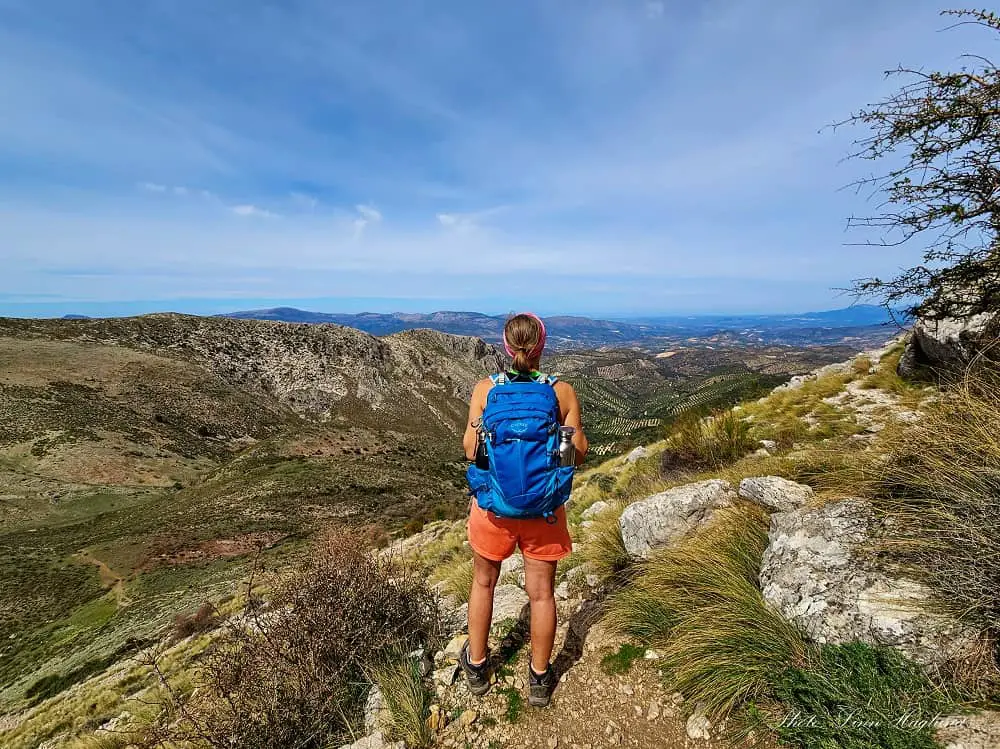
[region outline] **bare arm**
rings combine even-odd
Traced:
[[[570,426],[576,429],[572,439],[576,452],[576,464],[580,466],[585,458],[589,447],[589,443],[583,428],[581,407],[576,392],[570,384],[560,381],[557,385],[557,397],[559,402],[562,422],[563,426]]]
[[[474,461],[477,443],[477,429],[475,425],[481,417],[485,407],[487,394],[493,383],[489,378],[479,381],[474,389],[470,402],[469,416],[467,420],[465,432],[463,438],[463,445],[466,458]]]

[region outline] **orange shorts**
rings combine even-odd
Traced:
[[[484,558],[499,562],[512,555],[516,547],[520,547],[524,557],[544,561],[556,561],[571,553],[572,543],[568,528],[565,507],[558,508],[555,514],[556,523],[549,523],[543,518],[521,519],[504,518],[481,509],[473,498],[468,523],[468,540],[473,550]]]

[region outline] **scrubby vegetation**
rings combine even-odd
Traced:
[[[924,417],[914,424],[888,433],[883,440],[884,462],[869,488],[877,506],[890,521],[884,552],[938,592],[942,603],[963,617],[982,626],[995,627],[1000,618],[1000,536],[997,532],[1000,515],[1000,380],[994,371],[971,369],[963,380],[924,407]]]
[[[856,643],[844,646],[818,646],[764,603],[757,578],[767,538],[767,515],[759,508],[744,506],[718,513],[716,519],[693,536],[639,564],[628,559],[616,520],[626,504],[680,483],[720,476],[736,483],[746,476],[777,475],[813,486],[818,498],[850,496],[868,497],[887,520],[879,553],[932,588],[943,606],[977,629],[995,627],[1000,586],[995,526],[1000,490],[1000,386],[995,375],[979,369],[945,392],[904,381],[895,372],[902,347],[896,346],[875,363],[866,357],[727,412],[676,425],[664,442],[650,448],[651,458],[593,473],[581,491],[585,506],[602,499],[617,505],[597,518],[585,534],[588,560],[601,575],[617,580],[606,621],[631,642],[656,648],[668,687],[680,691],[690,703],[699,703],[735,737],[770,735],[789,746],[845,749],[878,746],[918,749],[935,746],[933,720],[972,698],[989,703],[997,697],[995,669],[987,662],[970,664],[976,675],[962,674],[961,689],[945,674],[929,675],[898,652]],[[763,440],[774,440],[766,452],[756,450]],[[901,422],[899,412],[917,414]]]
[[[198,693],[180,693],[164,680],[172,696],[160,725],[153,732],[154,742],[166,746],[191,741],[210,747],[324,747],[347,738],[359,730],[360,712],[372,679],[382,679],[390,691],[389,704],[400,709],[394,729],[413,737],[416,712],[422,712],[424,704],[415,681],[408,679],[404,654],[416,648],[438,644],[440,621],[436,600],[421,578],[362,549],[346,535],[333,535],[325,539],[308,565],[293,577],[277,580],[265,607],[257,595],[251,595],[244,613],[232,620],[199,665],[193,681]]]

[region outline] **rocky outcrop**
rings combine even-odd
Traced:
[[[918,320],[914,326],[898,366],[900,376],[912,379],[918,377],[928,368],[942,372],[962,371],[985,347],[1000,339],[1000,314],[982,313],[966,318],[947,318],[940,320]]]
[[[378,338],[356,329],[330,324],[321,325],[169,314],[156,314],[130,318],[83,320],[45,320],[20,322],[15,330],[18,337],[35,337],[113,345],[195,362],[231,385],[271,396],[304,416],[326,420],[348,411],[354,424],[362,417],[383,422],[419,424],[422,430],[439,425],[453,430],[463,423],[472,386],[477,380],[496,371],[504,362],[497,349],[477,338],[450,335],[431,330],[412,330]],[[0,335],[11,333],[12,322],[0,320]]]
[[[807,503],[813,496],[813,491],[811,487],[796,483],[780,477],[772,476],[746,478],[742,480],[739,486],[739,496],[759,504],[769,509],[784,512],[796,509]]]
[[[712,517],[716,510],[732,505],[737,496],[731,485],[726,481],[715,479],[678,487],[651,496],[627,507],[622,514],[619,523],[625,547],[630,556],[637,558],[648,558],[654,550],[677,542]]]
[[[847,499],[816,507],[804,507],[772,515],[768,545],[761,563],[760,584],[765,600],[783,616],[798,625],[819,643],[844,643],[856,640],[895,647],[925,666],[943,666],[972,656],[978,648],[978,635],[950,617],[929,611],[929,590],[914,581],[893,577],[877,567],[867,546],[878,533],[878,525],[870,506],[860,499]]]

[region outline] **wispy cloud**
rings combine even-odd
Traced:
[[[264,4],[219,0],[193,15],[178,3],[119,3],[114,12],[74,0],[0,0],[0,98],[0,203],[12,209],[0,219],[0,243],[8,261],[0,293],[53,294],[53,268],[78,268],[82,258],[118,258],[119,275],[74,279],[80,297],[222,291],[192,286],[199,269],[233,269],[234,287],[289,297],[333,277],[395,284],[394,273],[410,273],[434,299],[462,292],[456,274],[518,272],[546,277],[545,298],[578,299],[583,277],[593,294],[670,309],[679,292],[656,294],[678,278],[702,307],[766,305],[767,279],[786,284],[773,304],[824,307],[852,277],[890,272],[907,259],[906,249],[880,254],[844,248],[844,217],[865,210],[856,197],[836,190],[853,177],[852,166],[837,166],[848,146],[844,136],[817,130],[887,90],[880,72],[899,63],[946,67],[981,39],[973,28],[939,34],[938,0],[847,0],[841,3],[802,3],[795,0],[721,0],[713,4],[634,0],[583,0],[569,5],[443,2],[394,6],[356,0]],[[133,275],[135,246],[154,263],[192,268],[188,279]]]
[[[359,239],[369,225],[378,223],[382,221],[382,213],[373,206],[365,204],[359,204],[354,207],[358,215],[353,222],[354,229],[353,233],[354,239]]]
[[[480,228],[484,222],[508,210],[509,206],[498,206],[486,210],[464,213],[438,213],[435,217],[441,226],[457,231],[471,231]]]
[[[278,218],[279,214],[270,211],[251,204],[242,204],[230,207],[231,212],[239,216],[246,217],[269,218]]]

